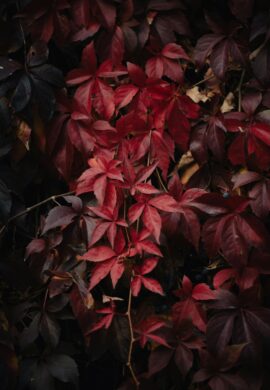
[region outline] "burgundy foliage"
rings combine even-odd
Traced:
[[[270,94],[270,6],[267,0],[140,0],[2,0],[0,7],[0,246],[0,382],[3,390],[111,389],[266,390],[270,388]]]

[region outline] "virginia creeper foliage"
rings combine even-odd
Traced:
[[[113,389],[202,390],[268,390],[270,386],[270,86],[270,5],[266,0],[3,0],[0,5],[0,221],[1,258],[0,263],[0,377],[3,390]]]

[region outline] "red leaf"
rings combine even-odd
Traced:
[[[148,203],[153,206],[160,210],[170,212],[175,212],[179,210],[178,204],[172,196],[165,194],[161,194],[163,195],[159,195],[156,197],[151,199]]]
[[[113,264],[114,264],[115,260],[113,259],[109,259],[111,260],[102,261],[104,262],[98,264],[92,269],[91,274],[90,282],[89,286],[89,290],[93,289],[96,285],[100,283],[100,281],[104,279],[110,272]]]
[[[159,336],[154,333],[166,325],[164,321],[159,319],[155,317],[149,317],[144,320],[134,327],[134,331],[140,335],[140,343],[142,348],[144,347],[148,340],[152,340],[160,344],[170,348],[170,347],[167,342],[163,338]]]
[[[141,289],[142,282],[141,277],[136,276],[132,279],[131,284],[132,295],[136,297],[139,293]]]
[[[110,273],[112,282],[113,288],[115,288],[117,283],[121,277],[125,269],[123,262],[116,261],[118,262],[115,262],[111,268],[111,269]]]
[[[189,57],[181,46],[174,43],[168,43],[162,50],[162,55],[168,58],[175,59],[182,59],[189,60]]]
[[[139,219],[143,212],[145,207],[145,205],[140,203],[136,203],[129,208],[128,213],[128,218],[130,222],[130,223],[134,223],[135,221]]]
[[[139,91],[138,87],[130,84],[126,85],[122,85],[117,88],[115,92],[115,105],[116,105],[118,109],[120,109],[126,106],[131,102],[134,97],[138,92]]]
[[[111,258],[117,255],[116,254],[111,248],[110,248],[106,246],[99,246],[90,249],[82,256],[78,256],[78,259],[81,260],[86,260],[90,261],[97,262],[103,261]]]
[[[151,257],[144,260],[142,265],[139,268],[141,275],[144,275],[149,273],[156,267],[158,262],[159,262],[159,258],[155,257]]]
[[[151,291],[152,292],[162,295],[164,295],[163,289],[162,288],[159,282],[154,279],[150,278],[142,277],[141,280],[145,288]]]
[[[159,240],[161,228],[161,218],[157,210],[154,208],[148,205],[146,205],[144,209],[143,215],[142,219],[145,227],[152,233],[158,243],[159,243]]]
[[[227,268],[216,273],[213,279],[213,285],[215,289],[217,289],[221,286],[228,280],[234,277],[235,275],[235,270],[232,268]]]
[[[163,59],[158,56],[154,57],[153,57],[148,60],[145,67],[146,73],[149,76],[147,77],[156,78],[160,78],[163,76],[164,72]]]
[[[205,333],[206,327],[206,316],[200,304],[191,298],[187,298],[187,299],[181,302],[176,303],[173,307],[173,321],[178,327],[184,321],[189,320],[200,330]]]
[[[215,299],[215,297],[214,293],[209,287],[209,286],[203,283],[199,283],[201,284],[197,284],[193,289],[192,293],[192,297],[197,300],[210,300]]]
[[[134,84],[140,87],[143,87],[146,81],[146,76],[142,69],[139,66],[129,62],[128,61],[127,66],[128,72],[131,79]]]

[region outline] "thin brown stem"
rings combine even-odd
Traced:
[[[133,345],[135,341],[132,320],[131,315],[131,311],[132,297],[131,282],[130,284],[129,292],[128,305],[126,315],[128,319],[130,335],[130,342],[128,354],[128,358],[126,364],[129,369],[131,375],[134,382],[136,386],[136,388],[139,388],[140,383],[137,378],[133,368],[132,365],[132,357]],[[131,281],[132,283],[132,279],[131,277]]]
[[[123,209],[124,215],[124,219],[126,222],[127,216],[127,210],[126,197],[124,200],[124,211]],[[128,229],[129,228],[125,227],[126,237],[127,235],[127,241],[130,242],[130,238]]]
[[[203,83],[212,79],[216,76],[212,75],[196,83],[191,86],[191,89],[195,87],[196,86],[203,84]]]
[[[49,289],[47,286],[44,299],[42,307],[42,311],[44,315],[44,312],[45,314],[47,301],[48,299]]]
[[[26,42],[25,33],[21,22],[19,18],[18,21],[18,23],[20,28],[23,42],[24,55],[24,59],[25,69],[27,72],[27,46]],[[20,4],[19,0],[16,5],[17,5],[17,9],[19,13],[21,10]]]
[[[241,75],[238,87],[237,86],[238,94],[238,109],[239,113],[241,111],[242,101],[242,94],[241,90],[245,74],[245,69],[243,69]]]
[[[147,168],[150,164],[151,156],[151,150],[149,146],[149,150],[147,158]],[[149,138],[149,145],[151,145],[152,133],[151,129],[150,131]],[[145,181],[146,183],[146,180]]]
[[[168,191],[164,183],[163,182],[163,181],[159,172],[157,168],[155,171],[156,171],[157,177],[160,185],[162,189],[166,192],[168,192]]]
[[[34,205],[27,208],[21,212],[13,216],[9,219],[5,225],[4,224],[0,230],[0,236],[1,236],[10,223],[17,219],[18,218],[23,216],[27,214],[33,210],[41,206],[42,205],[47,203],[51,201],[55,201],[55,199],[65,196],[74,194],[74,191],[70,191],[72,192],[63,193],[58,195],[54,195],[42,201],[37,203]]]
[[[262,44],[249,55],[249,60],[252,61],[258,56],[261,51],[265,46],[267,42],[267,40],[265,40]]]

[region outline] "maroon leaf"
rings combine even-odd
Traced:
[[[66,206],[57,206],[51,210],[48,215],[45,221],[45,224],[43,229],[43,233],[44,235],[47,231],[57,227],[64,227],[70,224],[77,215],[73,208]]]

